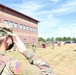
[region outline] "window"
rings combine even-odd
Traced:
[[[26,30],[26,26],[24,24],[23,29]]]
[[[34,31],[35,33],[35,29],[34,27]]]
[[[37,28],[30,27],[30,31],[32,31],[36,32],[37,30]]]
[[[27,30],[27,26],[25,26],[25,30]]]
[[[23,27],[21,23],[20,25],[20,29],[23,29]]]
[[[34,32],[34,27],[33,30]]]
[[[34,31],[35,33],[35,29],[34,27]]]
[[[24,31],[25,29],[25,24],[23,27]]]
[[[18,24],[16,23],[14,23],[14,28],[17,28],[18,26]]]
[[[31,26],[30,31],[32,31],[32,27]]]
[[[12,28],[13,26],[13,22],[11,20],[10,23],[9,23]]]
[[[29,26],[26,26],[26,30],[29,30]]]
[[[8,24],[8,20],[4,20],[4,24]]]

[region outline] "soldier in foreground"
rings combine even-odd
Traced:
[[[22,75],[24,74],[21,74],[20,69],[21,71],[20,63],[14,59],[12,59],[8,57],[5,55],[6,51],[10,50],[14,45],[15,44],[16,44],[18,51],[26,57],[24,58],[28,58],[27,59],[30,63],[31,64],[36,66],[31,67],[31,65],[29,69],[26,68],[25,74],[23,75],[55,75],[54,74],[52,70],[48,64],[36,54],[32,51],[34,50],[28,50],[24,44],[17,35],[13,33],[12,29],[7,25],[3,24],[0,24],[0,75]],[[33,73],[33,69],[36,69],[35,73],[34,71]],[[32,73],[27,73],[27,71],[30,72]],[[14,37],[15,39],[16,40],[13,39]]]

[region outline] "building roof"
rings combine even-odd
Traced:
[[[24,14],[15,10],[8,7],[2,4],[0,4],[0,6],[6,8],[15,12],[24,16],[33,20],[37,22],[41,22],[37,20]]]

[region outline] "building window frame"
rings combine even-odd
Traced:
[[[23,29],[25,30],[25,25],[23,25]]]
[[[27,30],[27,26],[25,24],[23,27],[24,30]]]
[[[4,20],[4,24],[8,24],[8,20]]]
[[[23,25],[21,23],[20,25],[20,30],[22,30],[23,29]]]
[[[29,30],[29,26],[26,26],[26,30]]]
[[[32,30],[34,33],[34,28]]]
[[[32,27],[30,27],[30,31],[32,31]]]
[[[13,26],[13,22],[11,20],[9,23],[12,28]]]
[[[15,22],[14,24],[14,28],[18,28],[18,23]]]

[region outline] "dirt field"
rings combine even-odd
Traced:
[[[38,49],[37,51],[38,55],[39,55],[47,61],[52,67],[56,74],[57,75],[76,75],[76,44],[71,44],[67,45],[68,44],[64,45],[60,46],[62,47],[55,46],[54,50],[53,48],[52,50],[51,47],[49,47],[45,49]]]
[[[76,44],[68,44],[64,45],[60,46],[62,47],[55,46],[55,48],[53,49],[51,49],[51,46],[46,48],[47,49],[38,48],[36,49],[36,53],[50,64],[56,74],[57,75],[76,75]],[[11,57],[20,59],[20,61],[24,62],[25,59],[22,55],[20,56],[21,55],[15,52],[11,53],[7,53],[7,55],[9,55]]]

